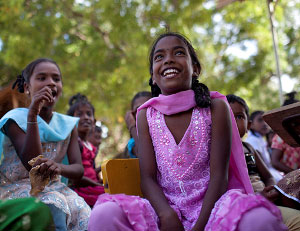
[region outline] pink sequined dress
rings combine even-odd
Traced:
[[[177,145],[174,138],[167,126],[163,114],[150,106],[147,109],[147,119],[149,126],[149,130],[155,153],[158,172],[157,173],[157,180],[163,191],[171,207],[175,210],[185,229],[190,230],[196,222],[199,216],[205,194],[207,190],[210,178],[210,164],[211,122],[211,114],[209,108],[204,108],[194,107],[190,124],[182,139]],[[261,206],[265,207],[271,211],[275,216],[280,217],[279,211],[263,197],[252,194],[245,194],[242,187],[229,190],[217,201],[206,226],[205,230],[219,231],[232,231],[236,229],[243,214],[253,208]],[[127,216],[130,223],[135,231],[142,230],[158,230],[158,217],[148,201],[144,199],[134,196],[104,194],[98,198],[97,205],[109,201],[114,201],[121,207]]]

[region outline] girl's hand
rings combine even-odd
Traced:
[[[40,165],[39,172],[46,177],[50,176],[50,179],[54,179],[52,178],[57,175],[61,175],[61,168],[59,164],[52,160],[47,158],[39,158],[35,163],[33,167]]]
[[[278,191],[275,189],[273,185],[272,186],[268,186],[264,188],[264,189],[261,193],[262,197],[263,196],[272,202],[275,202],[278,198],[279,200],[279,195],[280,195]]]
[[[39,114],[42,107],[43,107],[45,101],[46,102],[51,102],[55,101],[53,99],[52,92],[50,88],[51,87],[45,86],[40,90],[35,93],[32,97],[31,103],[29,107],[29,114],[31,115],[35,115],[35,116]]]
[[[160,230],[163,231],[171,231],[169,230],[176,231],[184,231],[184,228],[181,222],[178,217],[177,213],[172,209],[172,211],[164,213],[163,215],[159,217],[160,221]]]

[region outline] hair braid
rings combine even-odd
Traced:
[[[152,76],[151,78],[150,76],[149,83],[149,84],[151,88],[152,97],[158,97],[159,95],[160,93],[161,95],[161,89],[155,84],[153,84]]]
[[[74,116],[75,112],[80,106],[85,105],[89,105],[91,108],[93,113],[93,117],[95,111],[94,107],[88,100],[86,96],[81,94],[82,93],[77,93],[77,94],[72,96],[69,101],[69,108],[67,112],[67,115]]]
[[[22,73],[19,75],[18,75],[16,80],[12,86],[12,90],[13,89],[17,86],[17,88],[20,93],[24,93],[24,89],[25,77],[24,79],[23,70]]]
[[[208,107],[211,105],[211,101],[210,94],[208,87],[204,84],[199,82],[197,78],[198,77],[193,77],[192,80],[192,90],[194,91],[195,95],[195,99],[197,106],[201,107],[202,108]]]

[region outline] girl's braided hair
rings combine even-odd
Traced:
[[[61,73],[60,69],[56,62],[51,59],[47,58],[40,58],[35,60],[26,66],[26,68],[22,71],[20,75],[17,76],[17,78],[12,87],[14,89],[17,85],[17,88],[20,93],[24,93],[24,82],[29,83],[31,75],[33,74],[35,67],[39,64],[43,62],[47,62],[52,63],[57,67],[61,75]]]
[[[71,97],[69,101],[69,105],[70,107],[68,111],[67,110],[67,115],[74,116],[75,112],[80,106],[85,105],[89,105],[91,108],[94,116],[94,114],[95,110],[93,106],[88,100],[86,96],[79,93],[77,93],[77,94]]]
[[[190,42],[182,35],[178,33],[172,32],[166,32],[168,33],[161,34],[154,42],[152,46],[152,48],[150,52],[149,59],[150,66],[149,67],[150,74],[151,76],[149,80],[149,84],[151,88],[151,92],[153,97],[157,97],[161,93],[161,89],[155,84],[153,84],[152,76],[153,74],[153,60],[155,48],[157,44],[162,38],[170,36],[174,36],[178,38],[184,42],[187,47],[192,60],[192,63],[197,66],[201,74],[201,65],[199,61],[196,53]],[[194,91],[195,95],[195,99],[197,106],[201,107],[203,108],[208,107],[211,105],[211,101],[210,94],[208,87],[204,84],[199,82],[198,80],[198,76],[193,76],[192,79],[192,90]]]

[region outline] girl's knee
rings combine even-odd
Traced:
[[[262,230],[267,231],[284,231],[288,230],[281,220],[278,220],[276,216],[275,216],[267,209],[263,207],[259,207],[250,210],[243,215],[239,224],[238,229],[240,231],[258,231]]]
[[[88,229],[90,231],[107,230],[105,231],[114,230],[127,230],[127,227],[131,227],[126,216],[122,209],[117,203],[113,202],[105,202],[105,203],[97,205],[97,203],[92,210],[91,215],[89,220]],[[122,226],[122,229],[118,229],[121,228]]]

